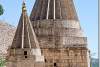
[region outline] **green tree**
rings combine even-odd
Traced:
[[[4,67],[5,63],[5,59],[1,58],[0,59],[0,67]]]
[[[0,3],[0,15],[3,15],[4,11],[3,7]]]

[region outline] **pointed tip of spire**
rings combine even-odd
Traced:
[[[25,5],[25,0],[23,0],[23,5]]]
[[[25,12],[26,11],[26,7],[25,0],[23,0],[22,8],[22,12]]]

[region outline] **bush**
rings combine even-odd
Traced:
[[[5,59],[1,58],[0,59],[0,67],[4,67],[5,65]]]

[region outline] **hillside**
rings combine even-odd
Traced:
[[[3,21],[0,21],[0,56],[1,56],[7,53],[7,51],[6,51],[9,46],[11,45],[14,35],[16,28],[14,26],[10,25]]]

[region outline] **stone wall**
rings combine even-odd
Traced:
[[[75,48],[71,48],[59,49],[55,48],[51,48],[49,49],[43,49],[43,54],[45,57],[45,67],[84,67],[88,67],[87,58],[86,59],[87,55],[86,57],[87,53],[87,50],[83,48],[84,49],[80,48],[79,49]],[[55,65],[56,63],[56,66]]]
[[[40,46],[42,50],[42,54],[44,55],[45,61],[45,67],[88,67],[87,58],[87,51],[88,53],[87,44],[87,39],[83,34],[82,30],[78,21],[66,20],[59,20],[55,19],[57,20],[42,20],[34,21],[32,22],[33,26],[34,29],[37,37],[40,44]]]

